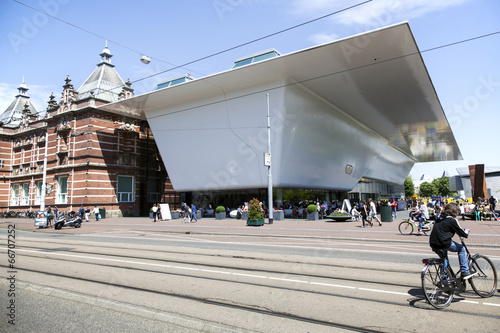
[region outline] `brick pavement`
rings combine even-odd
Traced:
[[[365,240],[387,242],[407,242],[428,243],[428,237],[415,235],[406,236],[399,234],[398,225],[407,215],[407,211],[400,211],[396,220],[392,222],[384,222],[382,226],[374,225],[373,227],[361,228],[361,221],[336,222],[328,219],[315,221],[309,221],[302,219],[287,219],[283,221],[275,221],[271,225],[267,223],[260,227],[246,226],[246,221],[233,219],[216,220],[212,218],[201,218],[198,223],[189,223],[183,224],[181,219],[167,220],[154,223],[152,219],[144,217],[111,218],[101,219],[98,223],[94,220],[83,224],[81,228],[65,228],[61,230],[47,229],[38,229],[30,219],[6,219],[0,220],[0,228],[6,228],[10,224],[15,224],[17,230],[31,230],[35,232],[54,233],[98,233],[130,230],[139,231],[151,231],[169,233],[213,234],[248,235],[266,237],[306,237]],[[471,230],[471,235],[467,243],[481,246],[500,247],[500,221],[475,221],[467,220],[460,222],[463,227]]]

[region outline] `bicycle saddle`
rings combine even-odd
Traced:
[[[442,259],[447,259],[447,253],[448,251],[444,249],[431,249]]]

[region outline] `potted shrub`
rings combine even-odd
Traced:
[[[248,210],[248,214],[247,225],[252,226],[260,226],[264,224],[264,217],[261,206],[260,201],[255,198],[254,198],[250,201],[250,205]]]
[[[226,214],[225,207],[223,206],[219,206],[217,207],[216,208],[216,213],[215,217],[217,221],[218,220],[225,219],[226,218]]]
[[[273,215],[274,220],[280,221],[284,220],[285,216],[284,211],[282,210],[274,210]]]
[[[319,216],[317,206],[313,204],[311,204],[307,206],[307,220],[319,220]]]

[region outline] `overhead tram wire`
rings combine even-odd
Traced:
[[[139,82],[175,69],[183,68],[187,65],[195,63],[215,56],[253,43],[294,29],[334,15],[346,11],[373,1],[374,0],[368,0],[357,4],[322,16],[299,24],[264,36],[238,45],[191,61],[181,65],[176,65],[153,57],[151,58],[174,66],[176,66],[167,70],[132,81],[131,83]],[[420,54],[476,40],[500,34],[500,30],[494,32],[485,34],[438,46],[410,54],[386,60],[385,62],[395,60],[420,53]],[[143,53],[121,44],[108,39],[105,37],[66,21],[53,16],[45,12],[16,0],[11,0],[13,1],[34,10],[47,15],[59,21],[98,37],[109,41],[117,45],[142,55]],[[336,73],[332,73],[313,78],[306,80],[308,81],[331,75],[339,74],[340,72]],[[108,90],[101,91],[101,93],[108,92],[123,87],[124,86],[118,86]],[[375,64],[365,65],[370,66]]]
[[[275,87],[274,89],[282,88],[283,87],[301,83],[310,81],[321,78],[339,74],[353,70],[376,65],[393,61],[418,54],[421,54],[445,48],[450,47],[469,42],[489,37],[500,34],[500,31],[493,32],[481,35],[458,41],[446,44],[441,45],[427,49],[405,55],[400,56],[393,58],[388,59],[380,62],[366,65],[362,66],[337,72],[331,73],[326,74],[301,81]],[[264,91],[260,91],[247,95],[266,92]],[[228,100],[235,99],[243,96],[228,99]],[[200,106],[206,106],[211,104],[205,104]],[[43,111],[39,111],[38,114],[39,114]],[[112,90],[105,90],[109,92]],[[184,109],[180,111],[185,111]],[[120,88],[118,87],[113,89]]]
[[[297,28],[314,22],[343,12],[357,7],[373,1],[374,0],[368,0],[361,3],[339,10],[305,22],[299,24],[276,32],[269,34],[247,42],[225,49],[221,51],[217,52],[211,54],[183,64],[167,70],[159,72],[149,76],[133,81],[132,83],[138,82],[175,69],[181,68],[194,63],[225,53],[247,45],[254,43]]]
[[[372,63],[351,68],[330,73],[329,73],[290,83],[279,85],[278,86],[238,96],[225,99],[222,101],[228,101],[263,93],[269,90],[273,90],[304,83],[327,77],[344,73],[351,71],[378,65],[401,59],[408,57],[433,51],[444,48],[450,47],[461,44],[484,38],[489,37],[500,34],[500,31],[490,33],[458,41],[434,47],[424,50],[411,53],[380,61],[376,63]],[[209,103],[195,106],[197,108],[212,105],[221,102],[220,100]],[[177,113],[186,111],[192,109],[191,108],[184,109],[172,112],[170,113]],[[154,118],[162,117],[161,115],[157,116],[152,117]],[[264,126],[257,128],[265,128]]]
[[[150,58],[169,64],[175,67],[132,81],[131,82],[132,84],[160,75],[179,68],[184,68],[188,65],[196,63],[213,57],[239,48],[277,35],[297,28],[335,15],[358,7],[373,1],[374,0],[368,0],[363,2],[362,2],[322,16],[316,18],[278,31],[258,38],[208,55],[188,62],[181,65],[177,65],[152,57]],[[12,1],[36,11],[44,14],[61,22],[100,38],[104,39],[119,46],[142,55],[146,53],[144,53],[136,50],[107,38],[91,31],[56,17],[22,2],[17,0],[12,0]],[[107,90],[103,90],[97,93],[98,94],[107,92],[124,87],[125,85],[120,86]]]

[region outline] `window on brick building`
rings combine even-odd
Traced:
[[[66,176],[60,176],[58,179],[58,186],[56,203],[61,204],[66,204],[67,202],[67,185],[68,177]]]
[[[36,192],[35,201],[35,205],[37,205],[41,204],[42,192],[42,186],[43,182],[42,181],[38,181],[37,183],[36,181]]]
[[[11,187],[11,205],[16,206],[20,205],[19,204],[19,185],[17,184],[13,184]]]
[[[21,201],[21,205],[28,205],[29,203],[29,190],[30,184],[28,183],[23,183],[22,186]]]
[[[132,176],[118,176],[118,195],[117,193],[118,202],[133,202],[133,191],[134,177]]]
[[[147,197],[148,202],[160,202],[160,184],[159,180],[155,179],[154,180],[150,180],[148,183],[147,190],[148,190]]]

